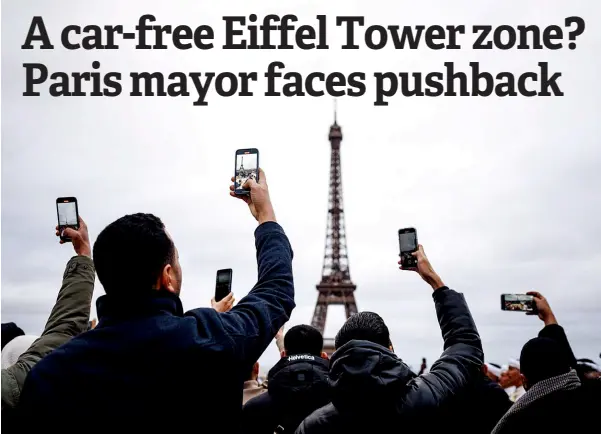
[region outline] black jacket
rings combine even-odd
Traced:
[[[328,378],[329,361],[320,357],[312,355],[294,355],[281,359],[268,373],[268,392],[254,398],[247,402],[243,408],[242,425],[243,432],[249,434],[272,434],[279,427],[278,432],[293,433],[303,419],[314,411],[330,402]]]
[[[480,374],[462,391],[441,406],[440,416],[436,419],[437,429],[431,431],[468,434],[489,434],[501,418],[513,404],[508,395],[498,384],[490,380],[487,376]]]
[[[530,434],[536,432],[552,434],[556,433],[581,432],[588,432],[595,423],[594,418],[601,406],[601,380],[596,380],[585,382],[578,389],[557,391],[537,400],[521,411],[512,415],[500,433],[515,434]],[[561,345],[570,363],[571,368],[576,369],[577,362],[568,340],[564,328],[557,324],[552,324],[544,327],[537,336],[553,339]]]
[[[438,415],[438,408],[451,397],[465,388],[478,373],[483,362],[483,354],[479,335],[463,295],[445,287],[436,290],[433,294],[438,318],[444,340],[444,351],[439,360],[433,364],[429,373],[414,378],[408,366],[388,349],[368,341],[351,341],[337,350],[331,358],[330,378],[332,387],[332,403],[316,411],[303,421],[297,430],[297,434],[389,432],[395,429],[406,432],[417,428],[422,433]]]
[[[273,339],[278,329],[287,321],[295,305],[292,272],[292,252],[288,240],[281,227],[275,223],[265,223],[257,228],[256,239],[258,270],[258,283],[229,313],[219,313],[211,308],[201,308],[184,313],[179,296],[158,292],[143,299],[126,300],[107,295],[99,298],[97,306],[100,320],[97,327],[71,340],[38,363],[32,370],[25,383],[19,408],[20,429],[25,432],[42,432],[54,421],[61,432],[175,432],[237,432],[242,404],[242,385],[253,365]]]

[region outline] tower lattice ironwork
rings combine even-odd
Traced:
[[[333,305],[344,305],[346,318],[358,312],[354,293],[356,286],[351,280],[346,239],[340,154],[340,146],[343,138],[341,128],[338,124],[335,110],[334,123],[330,128],[329,139],[331,146],[331,154],[328,213],[324,258],[321,281],[316,287],[318,291],[318,297],[312,321],[312,325],[318,329],[323,335],[325,328],[328,306]],[[334,350],[333,339],[325,337],[324,342],[324,351],[331,354]]]

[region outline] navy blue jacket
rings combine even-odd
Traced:
[[[179,429],[192,429],[194,433],[213,432],[237,432],[242,404],[242,385],[253,365],[271,342],[279,328],[287,322],[295,305],[292,269],[292,250],[283,229],[275,222],[260,225],[255,232],[258,264],[258,282],[248,295],[227,313],[219,313],[211,308],[200,308],[184,313],[179,297],[166,292],[158,292],[145,298],[128,301],[107,294],[97,300],[99,322],[96,328],[73,339],[42,360],[34,367],[25,383],[18,412],[21,432],[40,432],[54,425],[60,432],[123,432],[126,428],[138,432],[175,432]]]

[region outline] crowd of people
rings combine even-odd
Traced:
[[[233,293],[210,307],[184,311],[179,297],[183,275],[174,241],[159,218],[150,214],[125,215],[102,230],[92,248],[83,219],[78,229],[66,229],[63,234],[71,239],[76,255],[67,263],[58,297],[41,336],[29,336],[14,324],[2,324],[2,432],[37,432],[53,429],[63,432],[162,432],[183,429],[209,433],[296,434],[408,432],[520,433],[588,431],[601,398],[600,368],[590,360],[575,358],[566,335],[544,296],[533,292],[538,316],[544,325],[538,336],[526,340],[519,358],[502,366],[486,362],[480,337],[464,296],[446,286],[427,258],[421,245],[416,253],[417,267],[405,270],[417,272],[429,286],[443,341],[443,355],[427,369],[425,358],[418,373],[414,373],[395,352],[387,325],[376,312],[359,312],[348,319],[336,335],[334,355],[324,354],[322,333],[307,324],[283,329],[295,307],[291,244],[275,216],[264,174],[261,170],[258,183],[252,178],[246,183],[250,196],[236,196],[231,185],[231,195],[245,201],[258,224],[255,235],[259,279],[251,291],[234,306]],[[281,360],[268,373],[266,381],[259,382],[258,359],[275,338]],[[97,300],[98,324],[89,326],[90,309],[96,274],[106,293]]]

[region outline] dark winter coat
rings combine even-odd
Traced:
[[[332,403],[316,411],[303,421],[296,432],[300,434],[335,433],[347,434],[373,432],[411,432],[411,428],[423,432],[438,414],[438,408],[463,389],[479,374],[484,359],[479,335],[463,295],[444,287],[433,292],[436,310],[444,341],[444,351],[439,360],[432,365],[430,372],[415,378],[406,364],[387,348],[367,341],[352,341],[337,349],[331,360],[330,377],[332,388]]]
[[[242,424],[243,432],[247,434],[273,434],[276,429],[283,433],[294,433],[301,421],[315,410],[330,402],[328,378],[329,361],[318,356],[307,354],[300,354],[282,358],[268,373],[268,392],[248,401],[243,409]]]
[[[253,365],[271,342],[279,328],[287,322],[295,305],[292,272],[292,249],[280,225],[270,222],[258,227],[255,234],[258,266],[258,280],[251,292],[227,313],[219,313],[211,308],[201,308],[184,313],[179,296],[166,292],[157,292],[146,297],[126,300],[107,295],[100,298],[97,305],[99,318],[97,327],[70,341],[37,364],[30,373],[21,396],[20,421],[23,432],[40,432],[48,429],[51,420],[61,432],[170,432],[237,432],[242,405],[242,385]]]

